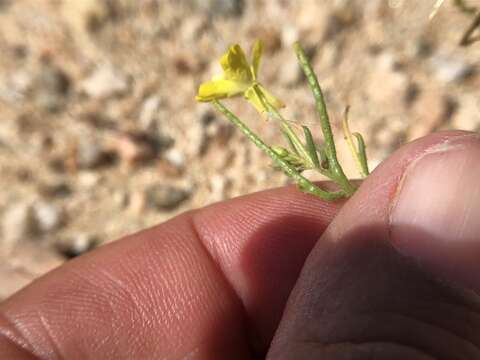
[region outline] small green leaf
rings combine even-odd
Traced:
[[[333,180],[338,183],[344,192],[349,196],[355,192],[355,186],[353,186],[346,176],[337,158],[336,149],[333,135],[325,101],[322,91],[317,78],[314,72],[311,64],[301,45],[298,42],[294,44],[294,49],[302,69],[306,77],[314,98],[317,111],[319,115],[321,128],[324,136],[325,146],[325,150],[329,164],[329,172]]]
[[[321,147],[317,148],[317,151],[320,157],[321,167],[323,169],[328,170],[329,168],[329,163],[328,159],[324,146],[319,146]]]
[[[356,138],[357,142],[358,152],[359,157],[363,172],[368,176],[370,172],[369,173],[368,162],[366,152],[366,146],[363,138],[361,134],[357,132],[351,134]]]
[[[217,100],[213,100],[213,105],[223,114],[245,135],[258,147],[270,157],[287,175],[293,179],[298,186],[303,191],[316,196],[324,200],[330,201],[346,197],[349,195],[343,191],[338,191],[334,192],[323,190],[311,182],[299,173],[299,171],[288,162],[281,157],[269,146],[253,132],[237,117]]]
[[[306,142],[306,147],[309,154],[310,158],[313,163],[315,167],[319,168],[320,167],[320,163],[317,152],[316,147],[314,143],[313,137],[309,128],[305,126],[302,126],[302,127],[304,131]]]
[[[271,147],[274,152],[281,157],[285,157],[289,155],[289,151],[283,147],[274,145]]]
[[[299,153],[294,144],[294,143],[288,134],[288,132],[283,129],[281,129],[282,132],[287,140],[292,151],[297,155],[299,155]]]

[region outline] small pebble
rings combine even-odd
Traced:
[[[180,169],[183,169],[185,165],[185,156],[183,152],[176,148],[171,148],[165,152],[164,157],[169,163]]]
[[[34,98],[36,105],[40,108],[50,112],[56,112],[62,109],[66,102],[66,98],[69,92],[71,84],[70,79],[63,70],[52,65],[42,65],[34,82]]]
[[[33,82],[33,78],[32,74],[27,71],[22,70],[18,70],[8,75],[5,79],[0,82],[0,99],[10,103],[13,103],[24,100],[27,93],[32,88]]]
[[[79,168],[88,169],[92,169],[100,165],[104,158],[104,152],[99,142],[91,137],[82,137],[76,149],[76,163]]]
[[[54,182],[40,185],[39,188],[39,192],[44,196],[47,198],[64,198],[69,196],[72,194],[72,190],[69,184],[65,182],[61,181],[57,182]]]
[[[31,204],[16,204],[9,207],[3,215],[2,224],[2,235],[0,239],[0,242],[7,252],[14,248],[17,243],[21,241],[26,240],[31,237],[37,235],[38,229]]]
[[[184,189],[174,186],[168,185],[156,184],[148,187],[145,194],[147,203],[151,208],[162,211],[169,210],[173,210],[179,206],[186,200],[190,197],[190,192]]]
[[[435,77],[440,81],[444,83],[458,83],[463,81],[469,77],[474,74],[474,67],[460,59],[444,56],[438,55],[432,58],[431,63],[434,73]]]
[[[121,190],[119,190],[114,193],[112,197],[112,200],[119,209],[123,209],[127,208],[130,202],[130,195],[127,191]]]
[[[57,251],[66,258],[69,259],[79,256],[89,251],[97,246],[99,242],[97,238],[93,235],[85,233],[81,233],[69,238],[64,239],[57,243],[56,246]]]
[[[217,114],[209,107],[207,106],[203,106],[198,109],[197,116],[196,116],[204,126],[207,126],[214,122],[218,120]]]
[[[64,221],[64,217],[61,209],[54,205],[44,202],[40,202],[33,205],[33,213],[36,223],[37,227],[42,233],[46,233],[51,232],[60,228]]]
[[[117,154],[124,164],[130,166],[142,163],[154,159],[158,153],[169,147],[171,144],[171,139],[158,136],[153,136],[148,132],[139,131],[137,132],[116,133],[110,140],[110,147],[115,154]]]
[[[226,17],[231,16],[240,16],[243,14],[245,6],[245,0],[191,0],[192,5],[197,8],[201,10],[206,11],[213,15],[224,16]]]
[[[121,95],[123,95],[129,91],[130,87],[130,82],[128,76],[118,69],[110,65],[102,65],[95,70],[90,76],[83,80],[81,87],[88,97],[99,99],[103,99]]]
[[[156,95],[152,95],[145,100],[142,106],[139,117],[140,123],[141,128],[146,130],[151,129],[157,124],[154,124],[158,121],[158,117],[161,103],[160,97]]]
[[[86,171],[84,172],[80,172],[77,177],[77,181],[79,186],[85,190],[91,190],[98,186],[102,180],[102,179],[101,175],[97,172],[91,171]]]
[[[432,55],[433,50],[434,46],[432,42],[425,38],[418,38],[414,43],[413,54],[418,58],[423,59],[427,58]]]

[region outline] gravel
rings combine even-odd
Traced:
[[[30,280],[66,259],[58,254],[57,241],[69,242],[70,253],[81,254],[96,239],[99,245],[171,218],[185,209],[201,207],[218,200],[286,184],[287,178],[272,168],[269,160],[209,104],[197,104],[194,99],[198,85],[221,71],[218,60],[229,44],[240,43],[248,53],[255,38],[262,38],[266,44],[259,75],[262,84],[287,104],[284,113],[287,118],[312,127],[315,136],[320,136],[314,103],[291,47],[296,40],[304,43],[324,91],[346,173],[356,177],[356,168],[342,140],[340,120],[346,104],[351,106],[351,129],[365,135],[369,158],[375,166],[407,139],[419,137],[438,129],[478,129],[480,125],[478,95],[480,46],[457,47],[459,31],[468,23],[448,1],[434,19],[429,21],[430,4],[413,0],[397,1],[395,8],[386,0],[337,0],[320,4],[317,0],[290,1],[188,0],[117,0],[2,1],[0,27],[0,168],[0,219],[0,284],[5,277],[24,282],[22,274],[9,272],[16,261],[4,251],[14,248]],[[264,121],[242,98],[226,100],[225,104],[269,144],[285,145],[274,121]]]
[[[130,87],[129,83],[130,83],[128,76],[119,69],[108,64],[106,65],[102,65],[97,68],[85,79],[81,83],[81,87],[87,96],[97,99],[103,99],[123,95],[127,93]]]
[[[191,196],[191,193],[185,189],[170,185],[156,184],[147,188],[145,194],[148,205],[153,209],[161,211],[165,211],[174,209],[181,205],[185,201]]]
[[[431,62],[435,77],[440,81],[444,83],[460,83],[474,74],[475,68],[470,64],[461,59],[448,56],[437,55],[431,59]]]
[[[98,238],[92,234],[84,233],[80,233],[71,237],[64,239],[60,241],[56,244],[56,248],[59,253],[66,258],[69,259],[82,255],[96,247],[99,242]]]
[[[36,90],[34,96],[35,102],[38,107],[49,112],[57,112],[64,107],[68,96],[71,85],[70,77],[61,69],[55,66],[49,64],[47,65],[42,65],[40,68],[36,78],[34,87]]]
[[[197,8],[208,12],[214,15],[225,16],[240,16],[243,14],[245,6],[245,0],[191,0],[192,5]]]
[[[38,230],[43,233],[49,233],[58,229],[64,224],[64,215],[61,209],[57,206],[44,202],[38,202],[33,205],[33,214]]]
[[[28,240],[38,234],[38,229],[32,206],[27,203],[19,203],[10,206],[2,216],[2,231],[1,244],[4,251],[8,253],[10,251],[20,242]]]

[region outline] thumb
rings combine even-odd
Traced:
[[[270,350],[269,359],[419,359],[480,359],[480,301],[477,295],[480,289],[480,136],[464,132],[447,132],[432,135],[407,145],[382,164],[362,185],[360,189],[341,210],[310,254],[289,300]]]

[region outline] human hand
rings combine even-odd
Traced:
[[[348,203],[327,203],[300,193],[292,187],[258,193],[186,213],[163,224],[100,248],[68,263],[36,281],[0,305],[0,359],[60,358],[73,359],[151,359],[168,358],[243,359],[267,357],[273,359],[480,359],[479,275],[480,185],[480,137],[471,133],[452,132],[434,134],[404,146],[372,173]]]

